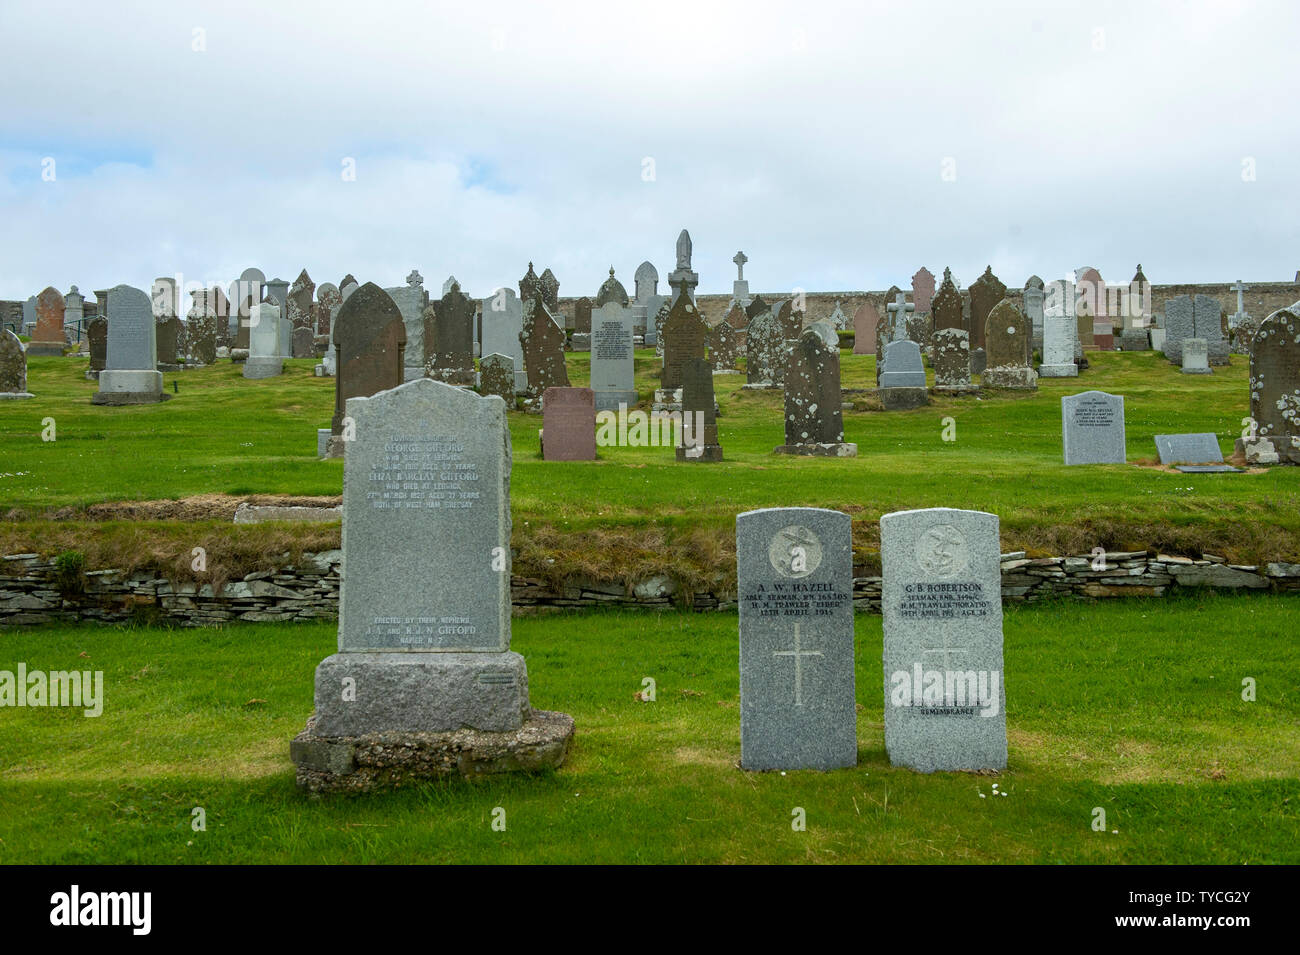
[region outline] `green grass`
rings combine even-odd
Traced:
[[[0,709],[0,863],[193,862],[857,862],[1300,863],[1300,648],[1294,640],[1295,599],[1193,597],[1159,602],[1009,609],[1004,628],[1010,767],[1000,775],[920,774],[890,767],[883,746],[880,618],[856,617],[859,767],[843,771],[752,774],[738,771],[737,631],[735,615],[595,613],[516,620],[514,647],[527,655],[533,705],[573,713],[578,728],[569,761],[559,771],[534,777],[445,782],[363,797],[313,800],[295,790],[286,748],[311,711],[312,669],[335,648],[334,626],[248,626],[222,630],[180,631],[83,627],[0,634],[0,667],[105,670],[105,710],[96,720],[58,709]],[[658,681],[657,702],[634,700],[646,675]],[[1258,680],[1257,702],[1241,701],[1242,678]],[[791,831],[792,808],[806,810],[807,832]],[[1106,810],[1107,832],[1091,831],[1094,806]],[[195,806],[206,811],[207,832],[190,830]],[[490,828],[495,807],[506,810],[506,832]]]
[[[517,527],[551,526],[560,531],[643,527],[707,529],[726,537],[739,510],[780,505],[826,506],[851,512],[860,546],[872,547],[879,515],[898,509],[953,505],[992,511],[1002,517],[1004,546],[1054,553],[1153,546],[1187,552],[1201,548],[1245,561],[1300,557],[1300,468],[1239,475],[1183,475],[1137,464],[1155,459],[1154,434],[1209,430],[1229,454],[1249,407],[1245,361],[1239,356],[1211,376],[1183,376],[1157,353],[1090,353],[1093,366],[1077,380],[1044,379],[1037,394],[937,399],[931,407],[909,412],[845,412],[846,438],[860,446],[855,460],[805,459],[771,454],[783,442],[780,392],[741,392],[742,376],[715,376],[725,462],[715,466],[678,465],[670,448],[603,448],[597,462],[542,462],[537,449],[538,415],[510,415],[513,444],[512,506]],[[285,376],[248,382],[231,363],[165,376],[167,390],[178,381],[180,392],[163,405],[107,408],[88,403],[96,385],[83,378],[84,359],[32,358],[28,374],[33,401],[0,403],[0,497],[13,517],[35,517],[100,501],[170,499],[209,493],[335,495],[341,492],[341,461],[317,461],[315,428],[329,425],[335,382],[312,377],[310,360],[287,361]],[[1066,468],[1062,465],[1060,397],[1095,387],[1126,396],[1128,464]],[[874,356],[843,356],[843,387],[868,388],[874,383]],[[655,385],[653,351],[639,351],[635,366],[644,406]],[[589,381],[589,355],[577,352],[568,358],[573,384]],[[42,418],[55,418],[57,441],[41,441]],[[956,442],[942,441],[943,418],[956,420]]]

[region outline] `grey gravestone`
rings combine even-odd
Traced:
[[[834,328],[825,321],[814,323],[802,334],[793,347],[784,387],[785,444],[773,450],[777,453],[841,457],[856,457],[858,445],[844,442],[838,341]]]
[[[1063,442],[1064,464],[1126,463],[1124,397],[1097,391],[1088,391],[1080,394],[1062,397]]]
[[[633,320],[630,308],[618,303],[616,295],[593,311],[591,318],[591,350],[590,373],[591,387],[595,394],[595,411],[618,410],[620,404],[634,406],[637,399],[634,377]]]
[[[191,357],[197,362],[206,365],[213,364],[216,360],[217,338],[217,315],[211,305],[212,299],[206,290],[191,291],[192,306],[187,315]]]
[[[676,460],[680,462],[694,462],[715,463],[723,460],[723,452],[718,440],[712,369],[707,359],[697,358],[688,362],[683,370],[682,393],[682,420],[681,441],[676,449]]]
[[[1216,298],[1198,293],[1193,300],[1193,309],[1195,328],[1195,338],[1202,339],[1206,342],[1208,365],[1213,366],[1229,365],[1230,346],[1224,335],[1223,329],[1222,306]]]
[[[315,332],[309,325],[300,325],[292,328],[292,358],[312,358],[315,354]]]
[[[741,735],[741,768],[749,770],[832,769],[857,765],[852,588],[851,520],[846,513],[814,508],[769,508],[742,513],[736,518],[737,590],[739,609]]]
[[[424,376],[427,356],[424,338],[424,310],[428,304],[428,297],[423,287],[423,279],[417,269],[407,275],[405,286],[384,289],[396,305],[401,313],[406,335],[404,376],[407,381]]]
[[[280,330],[283,324],[279,306],[270,301],[251,305],[249,319],[249,354],[242,371],[244,377],[250,379],[261,379],[280,375],[283,371],[283,358],[280,352]]]
[[[1182,365],[1181,370],[1183,374],[1196,374],[1200,375],[1213,374],[1209,365],[1209,353],[1208,344],[1205,339],[1197,338],[1187,338],[1182,341]]]
[[[178,317],[172,315],[162,320],[157,322],[155,332],[156,338],[157,358],[159,370],[168,371],[178,370],[180,358],[183,353],[180,349],[180,341],[182,334],[182,323]]]
[[[1191,434],[1156,435],[1154,439],[1162,465],[1184,464],[1189,465],[1201,465],[1205,464],[1218,465],[1223,463],[1222,453],[1216,436],[1211,433],[1189,433]]]
[[[65,324],[70,330],[82,326],[84,316],[84,297],[79,293],[77,285],[72,285],[70,290],[64,298],[65,304],[65,313],[64,318]]]
[[[970,369],[969,336],[965,329],[957,327],[937,328],[932,334],[932,359],[935,375],[935,391],[945,393],[962,393],[974,390],[971,379]]]
[[[480,362],[480,393],[485,396],[494,395],[502,398],[508,410],[514,410],[516,403],[516,397],[513,359],[508,356],[495,353],[486,356]]]
[[[990,312],[986,321],[985,343],[988,366],[983,373],[983,386],[1017,390],[1037,390],[1037,374],[1028,365],[1030,333],[1028,320],[1019,307],[1007,299],[1003,299]]]
[[[919,346],[916,342],[904,338],[884,345],[884,369],[879,377],[879,387],[883,389],[897,387],[926,388],[926,377]]]
[[[1182,365],[1182,345],[1184,340],[1196,337],[1193,303],[1189,296],[1179,296],[1167,300],[1165,304],[1165,336],[1163,352],[1171,363]]]
[[[1024,310],[1026,317],[1030,324],[1031,348],[1042,348],[1044,333],[1044,306],[1046,294],[1043,280],[1034,274],[1027,280],[1023,293]]]
[[[105,369],[99,375],[99,389],[91,403],[116,405],[158,402],[170,398],[162,393],[162,374],[157,371],[156,326],[149,295],[139,289],[120,284],[107,293],[108,327]]]
[[[667,296],[655,294],[648,298],[645,306],[646,310],[646,324],[643,342],[646,347],[654,347],[660,344],[659,329],[666,319],[670,304]]]
[[[523,320],[523,306],[513,289],[502,287],[493,295],[482,300],[482,315],[481,352],[489,355],[495,353],[510,357],[513,363],[516,393],[526,392],[528,384],[520,336]]]
[[[8,329],[0,328],[0,400],[13,400],[34,397],[26,389],[26,354],[22,342]]]
[[[474,378],[473,346],[476,303],[462,293],[458,284],[451,280],[453,284],[439,302],[430,304],[424,311],[424,340],[427,359],[425,373],[427,377],[459,385],[472,385]]]
[[[750,316],[746,332],[746,363],[747,385],[757,387],[782,387],[788,365],[789,348],[777,317],[769,310],[764,310]]]
[[[991,513],[944,508],[892,512],[880,518],[881,535],[885,740],[890,763],[923,772],[998,770],[1006,767],[1007,757],[1001,592],[999,518]]]
[[[1080,371],[1075,360],[1077,342],[1077,326],[1075,317],[1069,314],[1064,297],[1069,294],[1063,282],[1054,282],[1048,287],[1043,319],[1042,362],[1038,369],[1039,377],[1076,377]]]

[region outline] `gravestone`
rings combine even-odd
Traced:
[[[1154,439],[1162,466],[1177,466],[1177,470],[1193,473],[1237,472],[1236,468],[1224,464],[1217,437],[1212,433],[1189,433],[1191,434],[1156,435]]]
[[[1007,766],[1007,753],[1001,593],[999,518],[992,513],[944,508],[887,513],[880,519],[881,536],[885,742],[890,764],[923,772],[1000,770]]]
[[[1300,464],[1300,301],[1287,308],[1276,311],[1261,322],[1253,340],[1249,371],[1251,433],[1237,441],[1237,448],[1248,464]]]
[[[418,270],[412,270],[406,278],[406,285],[384,289],[401,312],[406,332],[404,378],[409,381],[425,375],[427,355],[424,337],[424,311],[429,302],[427,293],[423,287],[423,279]]]
[[[935,276],[923,265],[912,277],[913,301],[915,312],[918,316],[930,314],[932,310],[932,301],[935,294]]]
[[[476,302],[464,295],[455,281],[439,302],[432,303],[425,308],[423,318],[423,335],[427,359],[424,373],[426,377],[456,385],[474,386],[474,326]]]
[[[1183,374],[1207,375],[1212,373],[1209,363],[1208,343],[1202,338],[1189,338],[1182,341],[1182,363],[1181,370]]]
[[[548,388],[569,387],[564,354],[565,333],[559,323],[546,305],[539,288],[532,300],[525,303],[523,324],[519,336],[527,378],[527,390],[535,396],[541,396]]]
[[[693,358],[707,358],[708,329],[698,309],[689,295],[679,295],[674,301],[663,327],[660,331],[664,344],[664,357],[660,386],[662,391],[669,392],[681,388],[684,365]]]
[[[1042,363],[1038,369],[1039,377],[1077,377],[1080,368],[1075,362],[1077,339],[1077,327],[1075,318],[1069,314],[1064,299],[1068,293],[1063,283],[1057,282],[1048,286],[1043,321]]]
[[[482,300],[482,317],[481,350],[483,354],[501,354],[511,357],[514,369],[516,394],[523,393],[529,388],[520,335],[523,325],[523,306],[513,290],[504,286],[491,296]]]
[[[532,300],[538,292],[540,287],[539,283],[539,279],[535,272],[533,262],[528,262],[528,269],[526,273],[518,282],[520,300],[524,302],[528,302]]]
[[[939,393],[956,394],[968,393],[976,390],[972,383],[970,368],[969,337],[965,329],[957,327],[937,328],[932,334],[932,361],[935,378],[934,390]]]
[[[774,453],[839,457],[855,457],[858,445],[844,442],[838,342],[833,328],[826,322],[817,322],[804,331],[792,349],[784,388],[785,444],[774,449]]]
[[[593,305],[593,310],[598,309],[610,302],[626,307],[629,303],[628,295],[622,283],[617,280],[613,266],[609,270],[609,276],[600,287]]]
[[[1223,366],[1229,364],[1230,347],[1223,330],[1223,310],[1218,300],[1210,296],[1199,294],[1193,298],[1193,310],[1195,330],[1194,337],[1206,341],[1208,366]]]
[[[679,235],[676,245],[676,269],[668,274],[667,280],[674,300],[684,291],[688,294],[691,302],[695,302],[695,290],[698,284],[698,274],[692,270],[692,255],[693,243],[687,230],[683,229]]]
[[[542,294],[544,302],[553,315],[559,316],[560,312],[558,297],[559,282],[550,269],[546,268],[538,280],[538,287]]]
[[[763,312],[769,310],[769,307],[761,295],[757,295],[745,307],[747,319],[751,321],[754,317]]]
[[[886,344],[907,339],[920,342],[916,339],[910,339],[908,323],[909,314],[914,311],[915,305],[906,302],[904,293],[899,291],[892,302],[885,306],[890,318],[888,325],[889,333]]]
[[[879,316],[873,304],[867,300],[854,312],[853,323],[855,335],[853,350],[853,354],[858,355],[874,354],[876,350],[876,335]]]
[[[1030,336],[1028,360],[1032,360],[1032,352],[1042,348],[1044,335],[1044,306],[1046,295],[1043,279],[1033,274],[1026,282],[1023,292],[1024,311],[1027,319]]]
[[[493,353],[480,360],[480,393],[485,396],[495,395],[501,398],[505,403],[507,410],[514,410],[516,406],[516,397],[513,359],[509,356]]]
[[[543,426],[539,436],[543,460],[550,461],[596,460],[595,428],[596,424],[595,394],[589,387],[548,387],[542,395]]]
[[[769,309],[751,316],[747,327],[746,358],[747,388],[773,388],[783,386],[787,369],[789,351],[782,327]]]
[[[645,305],[645,328],[643,342],[646,347],[652,347],[661,348],[662,344],[659,332],[660,327],[666,319],[671,304],[666,296],[656,294],[649,297]]]
[[[120,284],[107,292],[108,325],[105,368],[98,376],[99,390],[92,398],[93,404],[116,405],[154,403],[171,398],[162,392],[162,374],[157,370],[156,325],[149,296],[140,289]]]
[[[740,357],[743,353],[747,336],[746,328],[736,323],[746,321],[744,310],[739,304],[733,304],[727,315],[709,329],[708,348],[710,363],[716,373],[728,373],[737,371]]]
[[[590,334],[592,329],[592,321],[593,305],[591,299],[582,296],[574,305],[574,334]]]
[[[178,346],[183,324],[178,317],[172,315],[156,323],[156,342],[158,370],[163,371],[176,371],[181,367],[178,355]]]
[[[803,329],[801,314],[795,311],[791,300],[782,300],[772,306],[771,311],[777,319],[782,336],[787,343],[787,349],[791,347],[801,334]]]
[[[279,306],[270,301],[251,305],[249,320],[249,351],[242,370],[243,377],[250,379],[261,379],[280,375],[283,371],[283,358],[280,353],[279,334],[282,323]]]
[[[336,352],[335,403],[329,435],[325,440],[324,458],[344,457],[354,429],[346,427],[347,408],[352,399],[368,397],[402,385],[406,372],[405,354],[406,332],[405,317],[390,296],[374,283],[366,283],[344,301],[335,320],[335,348]]]
[[[987,365],[982,378],[983,386],[1015,390],[1037,390],[1037,375],[1028,364],[1029,340],[1029,326],[1027,318],[1013,302],[1005,298],[988,315],[985,332]]]
[[[106,318],[97,316],[86,325],[90,363],[89,368],[90,372],[97,377],[98,373],[103,370],[106,364],[108,323]]]
[[[73,285],[64,297],[64,316],[65,338],[68,329],[83,328],[84,312],[84,297],[79,293],[77,285]]]
[[[37,320],[36,304],[37,300],[35,296],[31,296],[22,304],[22,316],[21,333],[29,336],[34,332]],[[106,292],[98,298],[101,304],[105,301]]]
[[[283,358],[292,358],[292,326],[289,322],[287,315],[289,281],[277,278],[266,280],[265,286],[266,296],[265,301],[277,305],[279,309],[278,328],[278,355]]]
[[[332,318],[342,303],[342,297],[339,288],[332,283],[327,282],[319,286],[316,291],[317,303],[315,310],[316,322],[315,328],[317,336],[331,336]]]
[[[34,300],[35,326],[31,333],[31,339],[27,346],[27,355],[32,356],[62,356],[66,345],[66,334],[64,324],[65,303],[64,298],[55,288],[47,287]]]
[[[1096,324],[1094,311],[1095,305],[1095,286],[1086,281],[1088,269],[1076,270],[1076,284],[1071,287],[1078,342],[1082,350],[1092,350],[1097,348],[1095,338]]]
[[[612,298],[595,310],[592,319],[590,377],[596,411],[618,410],[620,405],[634,406],[638,398],[634,379],[633,320],[630,308],[617,302],[616,298]]]
[[[304,327],[314,329],[313,301],[316,291],[316,286],[304,268],[288,290],[286,316],[292,329]],[[310,355],[300,355],[295,352],[294,357],[310,357]]]
[[[885,410],[905,410],[922,406],[929,403],[925,370],[918,343],[907,339],[902,339],[884,346],[883,370],[878,376],[878,396]]]
[[[292,358],[313,358],[315,354],[315,333],[309,325],[300,325],[292,329],[291,338]]]
[[[299,785],[312,790],[360,790],[460,772],[467,775],[558,766],[573,731],[572,718],[531,710],[525,659],[511,651],[510,501],[511,448],[502,401],[424,378],[368,396],[350,397],[342,411],[355,425],[355,437],[344,464],[342,545],[346,570],[341,584],[338,651],[317,666],[314,714],[291,748]],[[382,314],[385,338],[401,341],[405,333],[400,311],[381,288],[367,283],[346,302],[339,317],[339,382],[347,376],[354,332]],[[388,377],[401,379],[401,351],[388,355]]]
[[[713,372],[707,359],[697,358],[688,361],[683,370],[682,397],[682,426],[679,443],[675,453],[677,462],[717,463],[723,460],[723,452],[719,443],[716,424],[716,408],[713,385]]]
[[[991,272],[991,266],[988,266],[983,274],[970,286],[970,318],[971,346],[972,352],[986,349],[985,334],[987,319],[994,307],[1006,297],[1007,287]],[[980,373],[981,369],[973,372]]]
[[[857,754],[852,587],[851,521],[847,514],[831,510],[797,507],[754,510],[738,515],[736,523],[737,589],[739,612],[741,740],[741,768],[747,770],[833,769],[856,766]]]
[[[733,282],[732,303],[742,308],[750,302],[749,286],[748,281],[743,278],[743,266],[748,262],[748,258],[743,251],[738,251],[732,260],[737,268],[737,277]]]
[[[941,329],[965,329],[962,298],[952,277],[951,269],[946,267],[944,271],[944,276],[938,292],[931,301],[931,311],[933,327],[936,332]]]
[[[1063,440],[1064,464],[1071,465],[1106,463],[1124,464],[1126,460],[1124,398],[1095,390],[1062,397]]]
[[[1078,284],[1079,313],[1089,315],[1092,323],[1090,345],[1099,350],[1113,350],[1113,327],[1108,311],[1108,302],[1105,284],[1096,268],[1084,267],[1076,270],[1076,280]]]
[[[635,301],[639,304],[645,304],[651,296],[657,294],[657,284],[659,277],[657,270],[651,262],[643,261],[638,267],[634,275]]]
[[[843,311],[840,300],[837,299],[833,311],[825,320],[830,323],[832,327],[838,331],[846,330],[850,321]]]
[[[6,328],[0,328],[0,400],[18,400],[34,397],[27,389],[26,362],[26,353],[23,344],[13,332]]]
[[[191,291],[192,305],[187,315],[187,322],[190,345],[190,354],[193,360],[204,365],[214,364],[217,356],[217,328],[218,320],[214,305],[214,297],[205,290]]]

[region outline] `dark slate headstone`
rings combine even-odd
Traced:
[[[748,770],[832,769],[855,766],[857,757],[852,580],[851,520],[846,513],[814,508],[770,508],[742,513],[736,518],[737,586],[739,609],[741,736],[741,768]]]
[[[90,370],[95,372],[102,371],[106,364],[108,323],[105,317],[95,317],[88,322],[86,326],[90,360]]]
[[[1253,338],[1249,377],[1250,393],[1250,411],[1255,427],[1255,436],[1250,443],[1262,446],[1247,449],[1247,463],[1285,463],[1300,464],[1300,303],[1273,313],[1261,322]]]
[[[986,322],[986,366],[982,380],[984,386],[1020,390],[1037,390],[1037,375],[1028,364],[1029,345],[1031,326],[1021,309],[1008,299],[1004,299],[990,312]]]
[[[1223,459],[1216,435],[1212,433],[1188,433],[1190,434],[1156,435],[1154,439],[1162,465],[1185,464],[1193,465],[1208,464],[1221,464]]]
[[[785,445],[775,449],[777,453],[810,454],[841,457],[856,456],[857,445],[844,442],[838,344],[833,328],[823,323],[815,323],[802,333],[793,347],[785,383]]]
[[[890,763],[923,772],[997,770],[1006,767],[1007,757],[1001,592],[999,519],[995,514],[943,508],[887,513],[880,521],[882,585],[885,741]]]
[[[1007,287],[992,273],[990,265],[981,276],[970,286],[970,326],[972,351],[985,348],[985,331],[987,319],[994,307],[1006,297]]]
[[[331,423],[329,456],[343,456],[343,424],[349,399],[368,397],[401,385],[404,380],[404,358],[406,335],[402,313],[390,296],[376,284],[367,282],[343,303],[336,318],[335,335],[336,363],[336,385],[335,408]]]
[[[204,290],[191,291],[192,305],[187,315],[187,321],[191,359],[205,365],[213,364],[216,360],[216,351],[218,339],[217,330],[218,321],[213,302],[213,298]]]
[[[0,399],[10,399],[32,397],[27,391],[26,378],[26,354],[22,342],[8,329],[0,328]]]
[[[160,366],[166,366],[165,370],[171,369],[178,365],[178,341],[182,324],[179,318],[173,315],[156,323],[156,335],[157,361]]]
[[[567,388],[569,383],[564,355],[565,333],[545,303],[541,291],[535,291],[531,299],[525,300],[523,323],[519,336],[527,378],[528,391],[539,396],[551,388]]]
[[[708,360],[697,357],[688,362],[683,370],[682,393],[682,422],[681,441],[676,449],[676,460],[680,462],[696,462],[715,463],[723,460],[723,452],[718,440],[713,382],[713,372]]]
[[[752,321],[752,319],[761,313],[769,310],[769,307],[760,294],[753,298],[748,305],[745,306],[745,311],[748,319]]]
[[[313,327],[308,324],[295,326],[292,331],[292,358],[311,358],[315,356],[315,332]]]
[[[578,334],[589,334],[592,330],[592,321],[593,305],[591,300],[585,296],[577,300],[574,306],[574,331]]]
[[[708,329],[701,314],[689,295],[679,294],[672,305],[667,318],[659,332],[664,344],[664,361],[661,376],[661,389],[674,390],[681,387],[683,370],[686,363],[694,358],[707,358]]]
[[[542,456],[545,461],[595,460],[596,456],[595,430],[596,426],[595,394],[590,388],[572,387],[548,387],[542,396],[543,426],[541,434]]]
[[[1182,342],[1187,339],[1196,337],[1196,329],[1193,302],[1190,296],[1178,296],[1165,301],[1165,336],[1163,352],[1168,360],[1174,364],[1182,366]]]
[[[425,376],[452,384],[472,385],[474,380],[474,324],[476,309],[476,302],[464,295],[456,282],[439,302],[431,303],[424,311],[424,337],[427,357]]]
[[[963,302],[960,294],[952,277],[950,268],[945,268],[943,279],[938,292],[931,301],[931,312],[934,330],[949,329],[964,329]]]
[[[1064,464],[1071,465],[1106,463],[1126,463],[1124,397],[1097,391],[1088,391],[1080,394],[1062,397],[1063,440]]]
[[[932,335],[932,359],[935,375],[935,390],[942,392],[962,392],[972,390],[970,363],[969,336],[964,328],[950,326],[936,329]]]

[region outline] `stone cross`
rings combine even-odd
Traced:
[[[1230,291],[1235,291],[1237,295],[1237,305],[1236,314],[1232,317],[1238,321],[1245,315],[1243,296],[1244,292],[1250,288],[1244,285],[1239,278],[1234,285],[1230,286]]]
[[[887,311],[893,314],[893,327],[895,334],[890,335],[891,340],[897,340],[897,332],[900,327],[904,330],[902,337],[906,338],[906,321],[907,313],[914,312],[915,306],[905,301],[905,293],[900,292],[895,295],[895,301],[886,306]]]
[[[794,646],[793,650],[774,651],[772,656],[777,657],[789,656],[793,658],[795,684],[794,701],[796,706],[802,706],[802,666],[802,656],[823,656],[822,651],[808,651],[801,648],[800,624],[796,622],[794,626]]]
[[[742,251],[738,251],[732,261],[736,264],[738,270],[737,281],[743,281],[743,266],[749,260]]]

